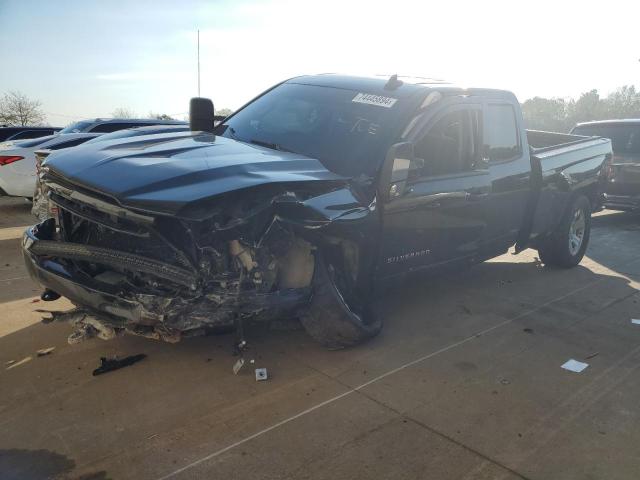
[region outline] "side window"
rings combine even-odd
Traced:
[[[486,111],[486,117],[485,126],[488,158],[490,162],[498,162],[510,160],[519,155],[521,151],[515,112],[512,106],[508,104],[488,104]]]
[[[53,146],[47,147],[51,150],[56,150],[73,147],[81,144],[85,142],[90,138],[78,138],[74,140],[67,141]]]
[[[412,178],[457,174],[476,169],[479,157],[479,147],[481,143],[481,109],[461,109],[446,114],[433,125],[429,129],[421,140],[415,144],[415,155],[418,160],[418,168],[411,173]]]
[[[37,138],[43,136],[49,135],[52,133],[48,131],[36,130],[27,130],[17,134],[12,137],[12,140],[26,139],[30,139]]]

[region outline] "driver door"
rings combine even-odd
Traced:
[[[380,264],[382,276],[390,276],[410,271],[452,266],[457,263],[473,261],[480,253],[487,226],[487,210],[491,185],[488,163],[482,154],[482,105],[478,103],[459,103],[448,107],[432,117],[413,141],[414,151],[406,187],[399,193],[392,192],[383,206],[383,235]]]

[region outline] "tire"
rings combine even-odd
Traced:
[[[545,265],[555,266],[563,268],[572,268],[579,264],[585,253],[590,239],[591,221],[591,206],[589,201],[584,195],[574,197],[555,231],[539,246],[538,251],[540,259]]]
[[[327,264],[320,253],[316,251],[315,266],[313,280],[313,294],[308,309],[299,319],[309,335],[324,346],[332,350],[340,349],[356,345],[377,335],[382,329],[382,320],[367,304],[363,309],[363,314],[357,314],[351,310],[337,286],[334,280],[335,274],[331,266]]]

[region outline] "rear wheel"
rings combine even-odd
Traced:
[[[582,195],[574,198],[570,206],[565,213],[555,232],[541,244],[538,250],[540,259],[544,264],[568,268],[574,267],[582,260],[589,242],[591,225],[591,207],[588,199]]]
[[[315,267],[313,278],[313,295],[308,310],[300,319],[304,327],[310,336],[329,349],[339,349],[355,345],[378,334],[382,328],[382,320],[370,307],[367,302],[363,302],[363,306],[356,310],[351,308],[338,287],[340,273],[331,265],[327,263],[320,252],[316,252]]]

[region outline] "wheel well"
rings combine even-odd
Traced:
[[[598,186],[599,185],[594,184],[577,189],[571,196],[569,206],[575,198],[583,194],[589,201],[591,206],[591,210],[594,211],[598,208],[601,201]]]

